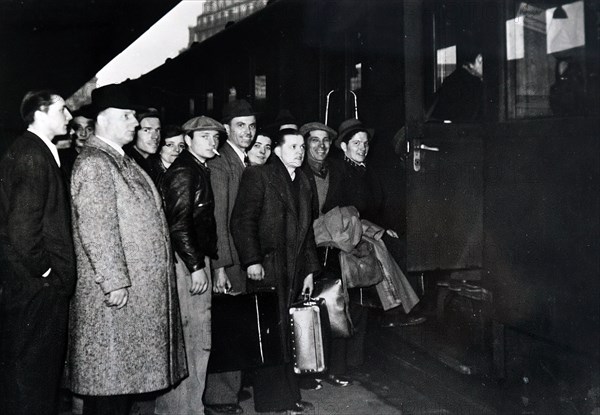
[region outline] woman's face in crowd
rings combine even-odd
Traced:
[[[272,146],[272,142],[270,138],[264,135],[258,135],[256,140],[253,146],[247,152],[251,165],[260,165],[265,164],[270,156],[272,151],[271,146]]]
[[[171,137],[165,139],[165,144],[161,147],[160,154],[161,159],[166,166],[170,166],[181,153],[185,148],[184,134],[180,135]]]

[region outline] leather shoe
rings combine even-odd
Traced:
[[[294,406],[292,409],[287,411],[287,415],[297,415],[304,414],[310,411],[314,411],[314,406],[312,403],[305,401],[299,401],[294,404]]]
[[[232,414],[240,414],[244,412],[240,405],[236,404],[220,404],[206,405],[205,403],[205,413],[208,415]]]
[[[352,382],[348,379],[343,377],[339,377],[335,375],[331,374],[330,374],[323,380],[330,384],[334,386],[341,387],[345,387],[347,386]]]

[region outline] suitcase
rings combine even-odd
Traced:
[[[279,322],[279,310],[277,294],[274,290],[249,294],[229,295],[213,295],[212,302],[212,346],[207,371],[212,373],[250,369],[262,366],[277,365],[283,363],[283,355]]]
[[[328,336],[329,328],[327,310],[324,299],[305,299],[304,301],[293,305],[289,310],[292,351],[295,374],[314,373],[320,373],[327,370],[325,362],[329,335]]]

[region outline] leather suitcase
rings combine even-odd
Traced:
[[[212,346],[207,371],[211,373],[241,370],[265,366],[281,364],[283,360],[283,356],[279,323],[278,299],[276,292],[272,291],[234,295],[213,295],[212,302]]]
[[[327,370],[325,361],[329,337],[328,334],[329,330],[327,310],[323,299],[308,299],[291,307],[289,311],[293,361],[295,373],[299,374],[310,373],[320,373]]]

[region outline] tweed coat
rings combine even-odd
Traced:
[[[75,162],[71,183],[73,222],[73,234],[77,261],[78,281],[71,306],[70,321],[70,347],[71,387],[73,392],[88,395],[107,395],[141,393],[167,388],[187,375],[185,355],[169,233],[159,193],[149,177],[142,168],[128,157],[124,157],[103,141],[92,136]],[[104,305],[105,294],[121,288],[128,288],[129,298],[126,306],[120,309]]]
[[[215,219],[217,227],[217,245],[218,259],[212,261],[213,269],[225,267],[234,292],[244,292],[246,288],[246,274],[242,271],[237,251],[230,233],[230,218],[237,195],[241,178],[245,167],[242,161],[230,144],[225,142],[219,150],[221,155],[213,158],[208,161],[211,174],[211,185],[213,190],[215,205]]]
[[[246,168],[243,174],[238,194],[231,218],[231,232],[243,267],[258,263],[262,263],[265,273],[264,281],[249,281],[249,290],[253,290],[259,286],[276,286],[279,299],[280,322],[283,336],[282,340],[286,359],[289,360],[289,336],[287,320],[288,309],[300,294],[304,279],[309,274],[320,270],[319,262],[317,258],[312,222],[312,192],[308,179],[301,169],[296,169],[296,179],[299,190],[297,206],[293,195],[292,184],[285,166],[276,155],[265,165]]]

